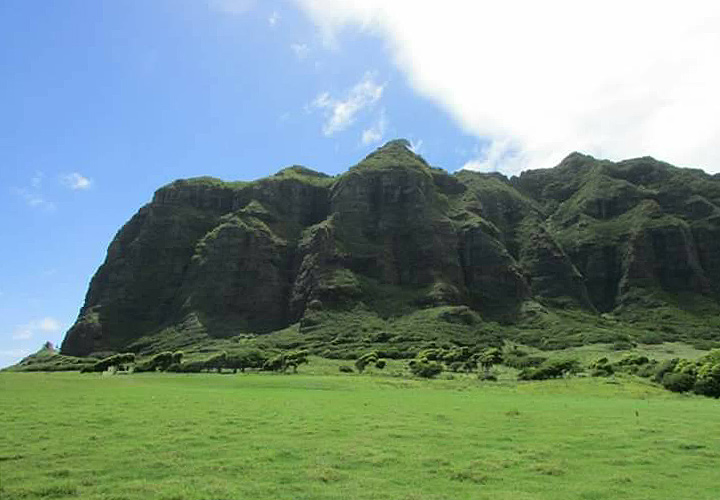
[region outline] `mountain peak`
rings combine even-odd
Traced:
[[[357,167],[368,168],[379,168],[377,169],[400,167],[405,167],[428,168],[429,164],[419,155],[414,152],[410,142],[406,139],[400,138],[388,142],[371,153],[357,165]]]

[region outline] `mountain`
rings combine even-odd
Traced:
[[[227,182],[207,177],[176,181],[164,187],[122,227],[110,245],[106,259],[92,279],[81,313],[62,343],[61,354],[78,356],[127,350],[147,353],[166,348],[210,345],[222,341],[303,345],[328,356],[342,356],[363,345],[380,344],[400,356],[419,342],[438,341],[468,344],[504,337],[544,347],[600,342],[667,340],[720,340],[720,179],[698,170],[680,169],[648,157],[614,163],[574,152],[553,169],[531,170],[509,179],[498,173],[459,172],[453,175],[431,166],[401,139],[386,144],[341,175],[333,177],[296,165],[254,182]]]

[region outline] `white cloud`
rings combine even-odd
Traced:
[[[289,46],[295,54],[296,57],[300,60],[304,60],[308,55],[310,50],[307,44],[302,43],[294,43]]]
[[[695,0],[673,2],[608,0],[594,3],[565,0],[529,1],[513,0],[473,2],[450,0],[443,2],[317,0],[296,0],[309,14],[330,44],[349,25],[387,39],[396,63],[419,93],[432,99],[452,115],[465,131],[492,145],[470,165],[509,171],[552,166],[571,151],[578,150],[598,156],[618,159],[649,154],[679,165],[701,167],[714,172],[720,171],[720,66],[720,3]]]
[[[275,27],[279,18],[279,15],[277,11],[273,11],[269,17],[268,18],[268,23],[271,27]]]
[[[244,14],[252,8],[254,4],[254,0],[207,0],[208,7],[212,10],[235,15]]]
[[[51,317],[45,317],[43,318],[34,320],[22,325],[18,325],[13,331],[12,338],[16,340],[26,340],[34,337],[36,333],[56,333],[60,331],[62,327],[59,321]]]
[[[362,134],[362,143],[366,145],[373,143],[381,141],[384,135],[386,130],[387,124],[386,115],[383,109],[377,121],[369,128],[364,130]]]
[[[93,182],[89,179],[76,172],[68,174],[61,177],[62,184],[67,187],[74,190],[85,190],[90,188]]]
[[[374,81],[374,76],[370,73],[366,73],[362,80],[355,85],[349,90],[345,99],[338,99],[332,98],[328,92],[323,93],[317,96],[311,106],[325,110],[327,114],[327,120],[323,127],[323,132],[327,137],[345,129],[354,122],[356,115],[362,110],[373,105],[381,98],[384,88],[384,84],[379,84]]]

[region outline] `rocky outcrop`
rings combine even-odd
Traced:
[[[402,140],[388,143],[340,176],[331,177],[297,165],[255,182],[225,182],[209,177],[176,181],[158,190],[151,201],[121,229],[109,247],[106,260],[94,276],[78,319],[68,332],[62,346],[62,354],[81,355],[132,348],[142,338],[171,331],[180,336],[189,323],[194,331],[212,337],[258,334],[279,330],[299,321],[308,327],[320,316],[318,311],[348,311],[360,306],[365,313],[386,316],[426,308],[457,307],[471,315],[475,326],[482,318],[512,323],[527,303],[546,309],[577,309],[589,314],[610,312],[633,301],[646,290],[701,295],[716,301],[720,280],[720,180],[698,171],[679,169],[650,158],[613,163],[574,153],[553,169],[528,171],[515,178],[464,171],[453,175],[429,165]]]

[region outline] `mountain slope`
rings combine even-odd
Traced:
[[[77,355],[124,350],[151,352],[163,346],[197,345],[219,339],[260,342],[292,337],[294,346],[302,344],[329,355],[365,343],[407,347],[431,340],[468,344],[505,336],[545,345],[562,338],[576,343],[638,337],[658,329],[656,321],[644,317],[650,309],[666,316],[664,336],[715,339],[720,279],[720,180],[703,172],[676,168],[649,158],[613,163],[574,153],[553,169],[528,171],[515,178],[465,171],[453,175],[429,165],[403,140],[389,142],[340,176],[330,177],[303,167],[290,167],[273,176],[249,183],[230,183],[210,178],[181,180],[164,187],[118,233],[109,248],[107,258],[94,277],[78,319],[62,342],[62,354]]]

